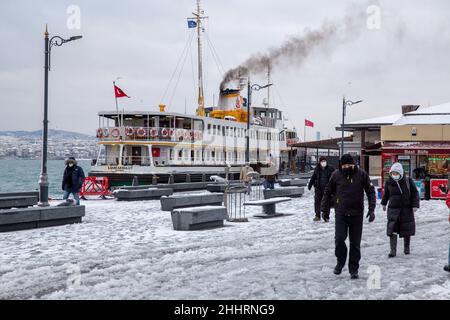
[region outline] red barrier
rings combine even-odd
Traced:
[[[108,177],[86,177],[84,181],[83,185],[80,191],[80,195],[83,196],[96,196],[96,195],[100,196],[104,198],[105,196],[112,195],[112,194],[109,190],[109,182]]]

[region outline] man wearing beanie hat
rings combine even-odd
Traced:
[[[319,159],[319,165],[317,165],[311,178],[308,185],[308,190],[311,190],[312,186],[314,186],[315,197],[314,198],[315,216],[314,221],[320,221],[321,215],[321,203],[325,188],[329,181],[333,172],[335,169],[327,164],[327,160],[323,155]]]
[[[371,223],[376,218],[374,213],[376,202],[375,187],[371,184],[369,176],[366,172],[355,165],[351,154],[345,154],[341,157],[340,164],[340,168],[332,174],[330,181],[325,190],[321,205],[322,216],[326,222],[329,218],[328,214],[331,196],[336,194],[335,211],[335,254],[337,258],[337,264],[333,271],[337,275],[341,273],[347,258],[347,247],[345,242],[348,236],[350,241],[349,264],[349,270],[352,279],[358,279],[359,262],[361,257],[360,246],[362,234],[364,213],[364,193],[367,194],[369,207],[367,217]]]

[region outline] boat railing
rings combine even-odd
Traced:
[[[145,140],[154,141],[183,142],[188,142],[201,141],[203,138],[203,132],[199,130],[194,130],[179,128],[153,127],[105,127],[97,129],[97,139],[104,141],[115,141],[119,140],[128,141],[141,141]]]

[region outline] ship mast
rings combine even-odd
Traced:
[[[202,25],[203,23],[203,19],[208,18],[205,16],[203,16],[204,11],[201,8],[200,4],[200,0],[197,0],[197,11],[192,13],[195,17],[196,23],[197,31],[198,53],[198,102],[197,115],[201,116],[205,116],[204,103],[203,77],[202,56],[202,33],[204,29]]]
[[[271,64],[269,61],[268,65],[267,78],[267,83],[270,84],[271,82]],[[270,86],[268,86],[267,89],[267,108],[270,108]]]

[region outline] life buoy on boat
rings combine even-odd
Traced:
[[[177,138],[179,138],[183,137],[183,130],[182,129],[178,129],[177,132]]]
[[[115,138],[119,137],[120,133],[119,129],[117,128],[115,128],[111,130],[111,136]]]
[[[150,132],[150,136],[153,138],[157,137],[158,135],[158,130],[156,128],[152,128]]]
[[[126,135],[130,137],[133,136],[134,131],[132,127],[126,127],[125,132]]]
[[[141,127],[136,130],[136,135],[140,138],[141,138],[145,137],[146,133],[146,130],[143,128]]]
[[[165,128],[164,127],[161,131],[161,135],[163,138],[167,138],[169,135],[169,130]]]
[[[103,131],[103,135],[104,137],[108,137],[109,135],[109,129],[108,128],[104,128]]]
[[[98,128],[97,131],[97,136],[96,134],[97,138],[102,138],[103,134],[103,130],[100,128]]]
[[[190,132],[189,131],[185,131],[184,133],[184,137],[186,140],[190,138]]]
[[[170,137],[174,137],[175,135],[175,131],[173,129],[169,129],[169,133]]]

